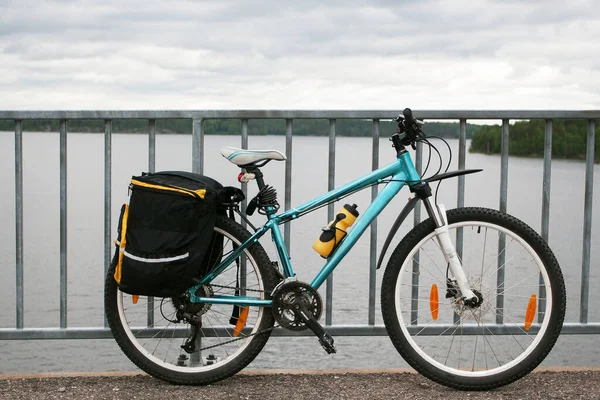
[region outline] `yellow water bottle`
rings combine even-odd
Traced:
[[[356,204],[351,205],[345,204],[341,210],[336,215],[335,219],[329,223],[328,227],[324,229],[320,236],[313,245],[313,249],[324,258],[329,257],[333,251],[342,240],[347,233],[346,231],[355,221],[359,215]]]

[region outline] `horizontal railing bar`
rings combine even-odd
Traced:
[[[0,340],[32,340],[75,339],[113,339],[112,332],[107,328],[93,328],[82,327],[65,329],[49,328],[12,329],[0,328]],[[388,336],[384,325],[334,325],[324,327],[332,336]],[[564,323],[561,334],[600,334],[600,323],[590,323],[586,324],[576,323]],[[308,330],[298,332],[288,331],[277,327],[273,332],[273,336],[287,337],[294,336],[314,336],[312,332]],[[522,333],[521,328],[515,326],[509,329],[503,326],[487,325],[494,334],[509,334]],[[443,331],[448,329],[451,325],[425,328],[421,334],[425,335],[436,335]],[[475,326],[463,328],[463,334],[474,334],[482,329]],[[147,329],[147,335],[151,336],[159,331],[158,327]],[[423,330],[422,326],[417,325],[409,327],[409,330]],[[172,328],[169,332],[174,333]]]
[[[391,109],[389,110],[120,110],[52,111],[0,111],[0,119],[16,120],[43,119],[187,119],[390,119],[397,116],[400,109]],[[600,110],[413,110],[416,117],[424,119],[565,119],[600,119]]]

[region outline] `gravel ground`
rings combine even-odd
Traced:
[[[600,399],[600,370],[583,370],[585,371],[535,372],[517,382],[502,388],[485,392],[462,392],[446,388],[431,382],[417,374],[406,372],[341,372],[283,373],[243,372],[229,379],[212,385],[201,387],[177,386],[168,384],[148,376],[127,374],[43,377],[32,377],[0,376],[0,398],[15,399],[170,399],[192,398],[217,400],[222,399],[346,399],[388,399],[392,398],[409,399],[525,399],[529,400],[538,399],[550,400],[557,399]]]

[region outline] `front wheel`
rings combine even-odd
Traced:
[[[498,211],[481,208],[461,208],[447,211],[449,232],[460,258],[471,288],[478,297],[477,305],[464,305],[436,237],[434,222],[429,219],[416,226],[399,244],[393,253],[386,269],[381,290],[382,313],[387,331],[395,347],[410,365],[428,378],[450,387],[465,390],[485,390],[511,383],[533,370],[548,354],[559,336],[564,318],[566,303],[564,282],[557,260],[543,239],[522,221]]]
[[[107,274],[105,285],[105,308],[107,320],[114,337],[125,354],[141,369],[153,376],[176,384],[208,384],[233,375],[252,361],[267,342],[274,324],[274,320],[270,308],[258,307],[237,307],[225,304],[193,303],[177,298],[158,298],[130,295],[120,291],[113,277],[114,265]],[[278,277],[266,253],[259,243],[255,243],[242,253],[239,258],[222,272],[209,284],[203,286],[195,293],[202,297],[223,296],[245,296],[268,300]],[[216,220],[213,239],[206,258],[215,264],[250,237],[250,233],[231,219],[218,215]],[[185,318],[178,318],[181,313]]]

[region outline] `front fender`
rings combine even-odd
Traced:
[[[410,199],[409,201],[402,210],[390,230],[382,248],[378,261],[376,269],[380,268],[386,253],[392,240],[400,226],[416,205],[417,201],[422,199],[417,195]],[[430,182],[468,174],[480,172],[483,169],[467,169],[463,170],[460,170],[438,174],[428,178],[423,181],[427,184]],[[428,195],[432,192],[428,191]]]
[[[379,258],[376,269],[380,269],[384,257],[387,250],[392,240],[400,226],[406,218],[414,208],[416,204],[420,199],[418,196],[414,196],[414,197],[410,199],[401,212],[392,226],[385,241],[382,249]]]

